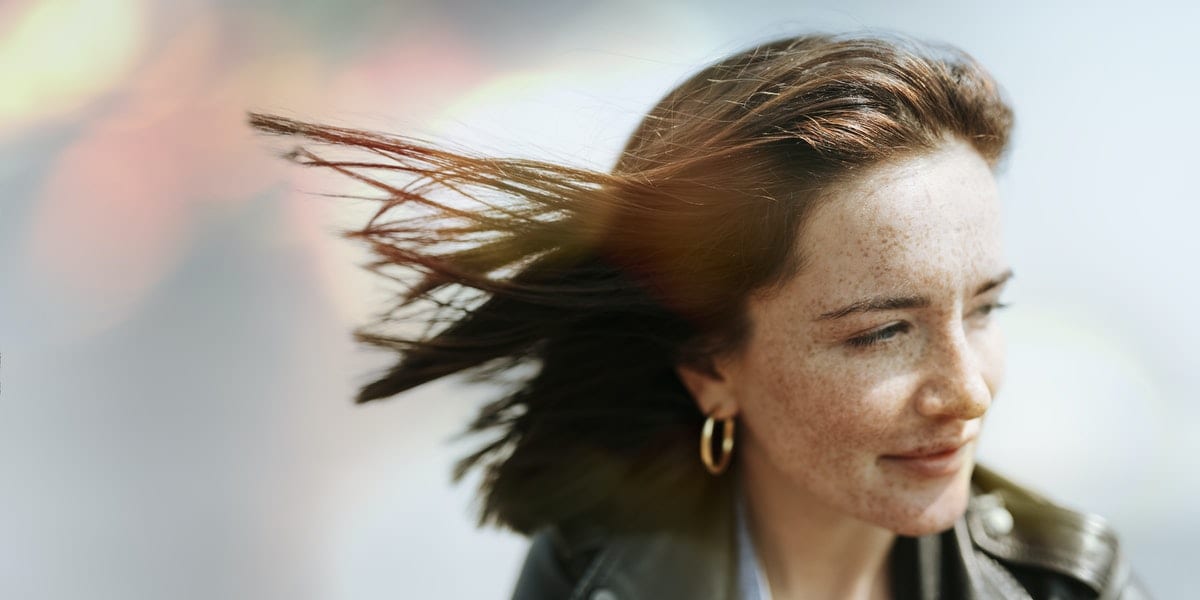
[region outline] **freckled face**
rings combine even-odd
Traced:
[[[876,167],[830,191],[800,236],[800,252],[810,260],[801,272],[780,288],[749,300],[753,333],[743,352],[719,362],[728,394],[736,404],[743,431],[738,454],[748,477],[770,478],[768,485],[783,485],[795,496],[905,535],[920,535],[945,529],[965,511],[975,446],[983,417],[1003,378],[1003,337],[990,315],[999,299],[1002,283],[978,293],[990,281],[1002,280],[1008,268],[1002,254],[999,203],[993,175],[984,160],[968,145],[954,140],[937,151]],[[910,459],[905,455],[926,455],[956,444],[963,447],[948,458]],[[837,315],[837,311],[871,298],[885,306]]]

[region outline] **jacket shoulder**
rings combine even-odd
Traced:
[[[596,532],[567,532],[557,526],[547,526],[530,537],[530,545],[515,587],[513,600],[565,600],[571,597],[599,549],[602,540]]]
[[[711,529],[702,531],[663,529],[650,531],[632,530],[609,531],[595,526],[567,528],[552,525],[534,535],[526,561],[518,580],[514,600],[673,600],[735,597],[734,554],[730,551],[732,530],[726,531],[726,519],[714,516]]]
[[[973,544],[977,550],[1004,565],[1035,597],[1147,598],[1123,554],[1115,531],[1104,519],[1096,515],[1067,508],[1024,486],[1018,484],[986,467],[977,466],[972,480],[973,494],[966,516],[966,524]]]

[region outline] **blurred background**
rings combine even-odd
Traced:
[[[488,153],[544,158],[607,170],[640,116],[666,91],[704,63],[766,39],[812,30],[889,29],[961,45],[1001,80],[1019,116],[1015,144],[1002,178],[1010,258],[1018,275],[1010,287],[1008,382],[991,416],[980,459],[1069,505],[1103,514],[1114,523],[1144,580],[1159,598],[1187,597],[1200,527],[1195,349],[1200,327],[1192,302],[1199,293],[1195,158],[1197,78],[1196,3],[904,2],[864,0],[713,3],[660,1],[304,0],[6,0],[0,3],[0,560],[0,597],[30,599],[259,599],[508,598],[527,542],[508,533],[474,528],[473,480],[451,487],[450,464],[473,445],[452,439],[490,390],[442,382],[382,403],[355,408],[350,397],[388,357],[354,347],[349,332],[381,308],[386,288],[359,267],[366,255],[335,232],[365,223],[370,205],[318,195],[353,190],[348,182],[304,172],[276,158],[287,145],[249,132],[244,113],[256,110],[429,138]]]

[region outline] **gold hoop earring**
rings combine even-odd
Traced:
[[[708,471],[714,475],[718,475],[725,471],[729,465],[732,454],[734,442],[734,417],[729,417],[721,420],[722,424],[721,456],[719,462],[714,460],[712,452],[712,441],[715,419],[711,415],[706,418],[702,431],[700,446],[701,460]]]

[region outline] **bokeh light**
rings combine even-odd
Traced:
[[[17,2],[7,8],[0,23],[0,97],[0,140],[50,119],[63,118],[112,90],[134,68],[147,40],[145,3],[141,0],[38,0],[30,2]]]

